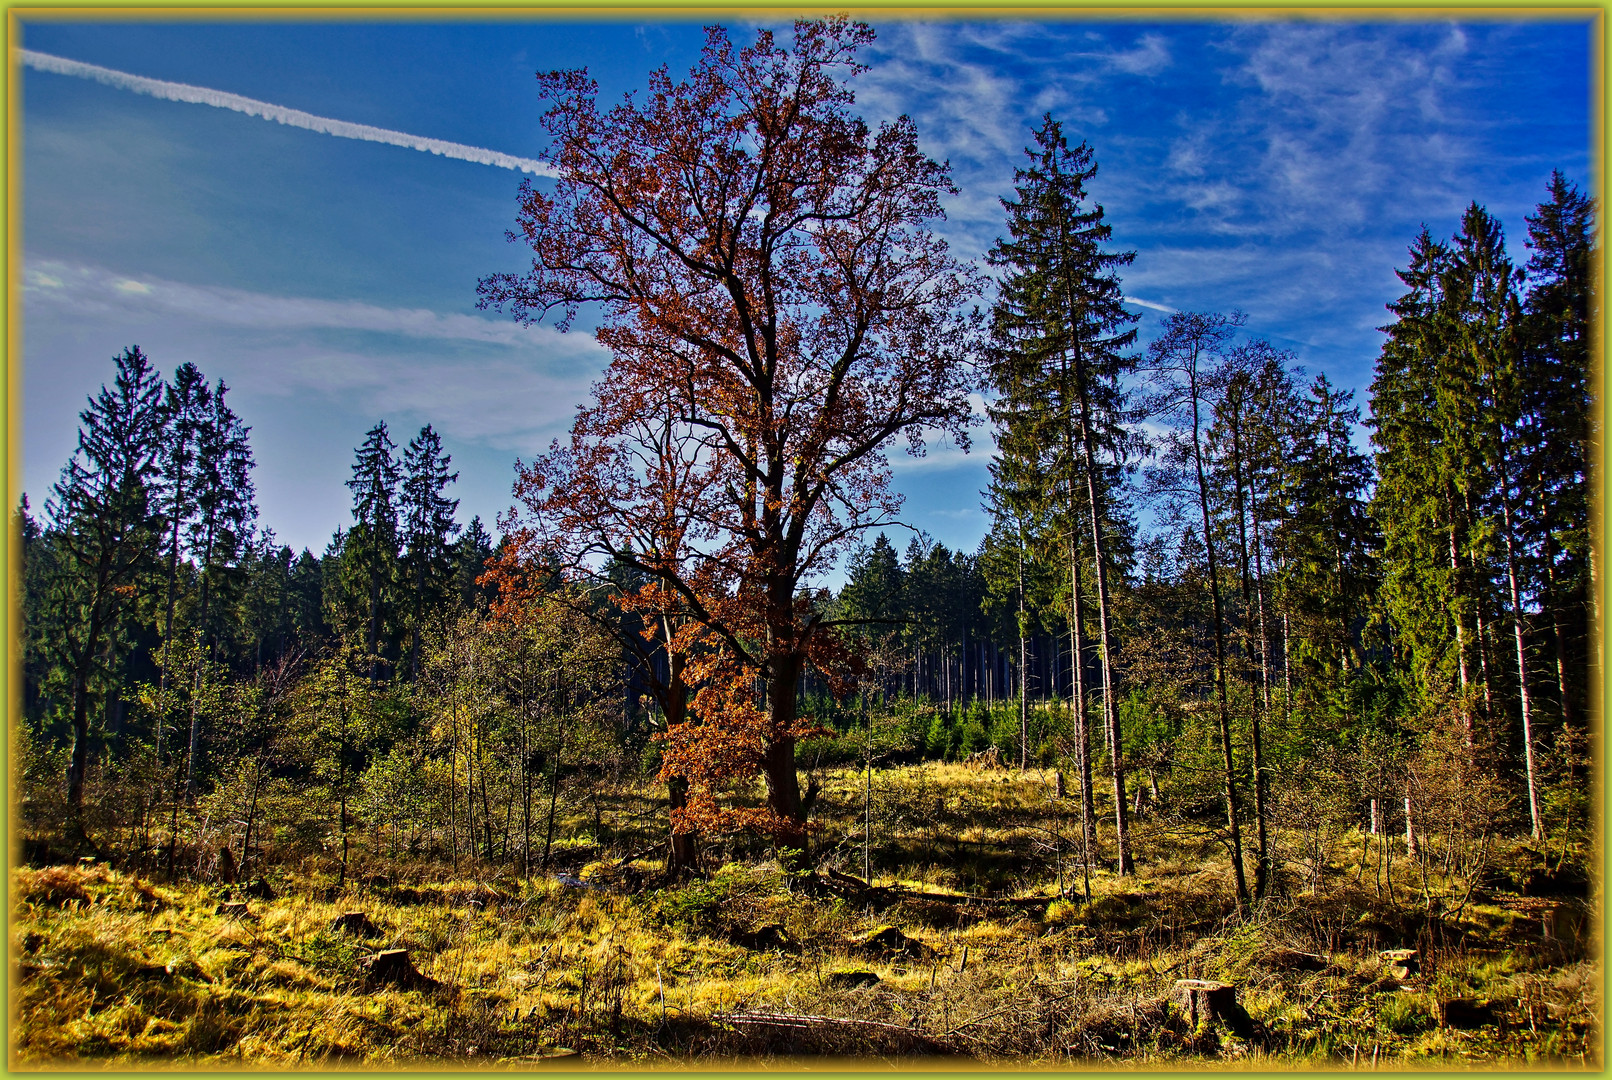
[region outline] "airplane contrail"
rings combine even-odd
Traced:
[[[393,145],[466,161],[551,177],[557,175],[553,167],[537,160],[522,158],[486,149],[355,123],[327,118],[217,90],[138,76],[112,69],[24,49],[18,50],[23,63],[38,70],[92,80],[112,87],[167,100],[213,106],[328,135]]]

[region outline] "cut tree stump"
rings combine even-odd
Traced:
[[[275,894],[272,888],[263,877],[259,877],[252,883],[243,887],[240,891],[246,896],[266,901],[271,901],[275,899]]]
[[[1229,984],[1208,980],[1186,979],[1175,982],[1175,1000],[1191,1027],[1224,1025],[1236,1034],[1246,1037],[1252,1030],[1251,1019],[1236,1000],[1236,988]]]
[[[871,971],[841,971],[831,973],[826,976],[826,981],[831,987],[852,989],[873,986],[880,982],[879,976]]]
[[[244,919],[248,917],[248,905],[243,901],[223,902],[217,908],[216,914],[229,918],[239,918]]]
[[[383,950],[373,956],[361,960],[360,964],[367,969],[366,981],[369,986],[392,985],[407,989],[429,989],[438,985],[437,981],[421,974],[413,965],[406,949]]]
[[[343,932],[366,938],[382,936],[382,930],[368,918],[367,914],[361,911],[350,911],[337,916],[330,925],[331,932]]]
[[[1379,955],[1387,968],[1388,974],[1401,979],[1417,976],[1420,972],[1419,950],[1413,949],[1392,949],[1382,951]]]
[[[796,949],[796,943],[781,924],[773,923],[760,926],[753,931],[739,931],[733,935],[734,942],[748,949],[765,951],[777,949],[788,950]]]
[[[1496,1022],[1492,1005],[1487,1001],[1483,1001],[1473,998],[1456,998],[1439,1002],[1439,1011],[1441,1024],[1446,1027],[1464,1029],[1474,1029]]]
[[[1265,957],[1265,964],[1276,970],[1293,970],[1309,972],[1319,972],[1325,970],[1331,966],[1330,956],[1283,948],[1279,948],[1270,951]]]
[[[915,957],[928,956],[929,950],[925,944],[909,937],[893,926],[881,926],[869,932],[851,937],[847,942],[850,946],[868,953],[883,955],[902,954]]]

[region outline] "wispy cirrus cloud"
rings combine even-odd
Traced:
[[[53,328],[104,326],[111,341],[139,333],[157,333],[170,345],[164,367],[189,359],[241,389],[271,397],[319,395],[335,400],[363,401],[369,410],[417,417],[493,447],[529,454],[541,448],[563,425],[606,363],[606,353],[587,333],[562,334],[548,327],[522,327],[509,320],[318,298],[278,296],[242,290],[120,275],[101,268],[33,258],[25,264],[24,299],[30,333],[29,366],[48,364],[53,357],[31,344]]]

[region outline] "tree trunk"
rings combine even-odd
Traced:
[[[1446,494],[1446,504],[1449,511],[1449,554],[1452,583],[1452,598],[1451,612],[1455,622],[1461,716],[1467,748],[1472,749],[1475,744],[1473,721],[1469,696],[1469,676],[1467,664],[1464,624],[1459,605],[1460,595],[1460,567],[1456,524],[1452,506]]]
[[[698,835],[694,830],[679,831],[674,824],[676,811],[686,809],[689,786],[686,777],[672,776],[667,779],[669,835],[669,851],[666,871],[668,876],[675,879],[696,868]],[[662,706],[668,733],[686,721],[689,689],[682,676],[686,660],[681,653],[672,651],[673,631],[668,620],[663,619],[662,630],[666,652],[668,676]]]
[[[1082,603],[1079,566],[1074,549],[1074,539],[1072,534],[1070,560],[1071,582],[1071,620],[1070,631],[1072,655],[1072,705],[1076,744],[1083,846],[1088,857],[1097,849],[1091,743],[1083,666]]]
[[[176,583],[179,548],[179,520],[176,512],[172,532],[166,595],[166,609],[156,705],[156,727],[154,743],[154,759],[160,767],[166,707],[166,691],[171,640],[176,602]],[[175,503],[182,498],[182,480],[175,492]]]
[[[762,769],[767,789],[769,807],[776,816],[776,841],[785,864],[792,869],[803,869],[810,865],[804,812],[795,760],[795,738],[793,734],[798,716],[797,692],[802,661],[799,655],[783,654],[770,657],[766,687],[772,732],[764,754]]]
[[[1533,839],[1540,840],[1544,834],[1533,748],[1532,713],[1517,560],[1514,545],[1511,508],[1505,464],[1502,458],[1501,477],[1501,502],[1510,598],[1515,645],[1526,779]]]
[[[1251,751],[1253,770],[1253,788],[1256,831],[1256,858],[1254,896],[1262,899],[1268,891],[1272,870],[1267,830],[1266,788],[1262,746],[1262,701],[1256,695],[1251,712]],[[1234,417],[1230,424],[1233,472],[1239,548],[1239,566],[1243,604],[1244,654],[1250,669],[1255,661],[1254,644],[1247,625],[1253,602],[1249,547],[1245,524],[1248,508],[1245,504],[1245,475],[1240,417]],[[1253,504],[1257,499],[1249,475],[1247,504]],[[1341,586],[1341,566],[1339,576]]]
[[[88,726],[88,673],[82,669],[74,673],[73,686],[73,732],[74,738],[67,776],[68,782],[68,800],[70,813],[81,828],[84,804],[84,793],[89,743]]]
[[[1247,903],[1249,896],[1243,860],[1239,805],[1231,737],[1230,708],[1227,688],[1224,609],[1219,587],[1218,571],[1210,513],[1210,501],[1199,436],[1199,399],[1194,372],[1193,399],[1193,449],[1199,495],[1206,560],[1213,611],[1219,729],[1225,777],[1225,789],[1233,868],[1239,905]]]

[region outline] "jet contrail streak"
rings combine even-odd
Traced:
[[[103,67],[24,49],[19,51],[23,63],[38,70],[92,80],[114,87],[163,99],[218,107],[324,134],[403,147],[457,159],[554,178],[555,170],[545,163],[472,146],[418,136],[387,129],[333,119],[216,90],[137,76]]]

